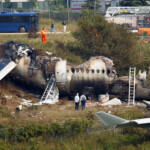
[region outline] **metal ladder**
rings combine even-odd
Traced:
[[[132,105],[131,104],[135,105],[135,79],[136,71],[136,67],[132,68],[131,66],[129,69],[129,86],[128,99],[128,105]]]
[[[55,80],[56,82],[55,77],[53,73],[49,81],[48,82],[48,83],[44,92],[41,98],[40,102],[42,102],[46,101],[44,102],[49,101],[53,101],[55,97],[54,96],[55,90],[54,92],[55,88]]]

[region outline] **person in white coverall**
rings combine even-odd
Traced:
[[[79,93],[78,92],[74,98],[75,102],[75,110],[79,110],[79,99],[80,101],[79,97]]]

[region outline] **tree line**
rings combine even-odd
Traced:
[[[71,0],[45,0],[45,2],[46,2],[49,9],[53,11],[55,11],[67,9],[67,7],[70,8]],[[149,6],[150,4],[150,0],[123,0],[119,2],[119,6]],[[101,5],[100,7],[100,0],[87,0],[85,4],[82,7],[89,9],[95,10],[100,9]],[[5,0],[4,4],[3,2],[3,7],[6,8],[11,8],[12,6],[12,2],[11,4],[10,0]],[[31,4],[31,6],[33,9],[37,7],[38,5],[38,0],[29,0],[29,1]],[[67,3],[68,1],[68,5]]]

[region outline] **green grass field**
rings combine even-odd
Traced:
[[[40,31],[43,27],[48,31],[50,31],[51,27],[51,24],[54,23],[55,28],[56,32],[63,32],[63,26],[61,21],[50,20],[46,19],[42,19],[39,21],[40,27]],[[77,22],[67,22],[66,28],[68,33],[69,30],[71,32],[75,30],[76,30],[77,26]]]

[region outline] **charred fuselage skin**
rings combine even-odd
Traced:
[[[30,83],[30,85],[36,86],[36,87],[41,89],[45,89],[47,82],[50,78],[53,73],[54,75],[55,70],[55,66],[57,61],[59,61],[59,58],[49,58],[45,56],[38,56],[33,60],[30,59],[32,58],[24,56],[26,57],[22,57],[19,61],[16,68],[12,71],[12,75],[15,76],[15,75],[19,76],[19,78],[23,81],[27,83]]]
[[[56,82],[58,88],[61,95],[73,95],[77,92],[81,94],[88,91],[96,95],[109,93],[125,99],[127,99],[128,95],[128,77],[118,77],[113,65],[114,65],[112,60],[108,58],[101,56],[93,57],[88,61],[78,66],[74,67],[67,65],[67,61],[62,59],[58,57],[53,57],[49,58],[46,56],[36,56],[36,51],[26,45],[20,44],[14,42],[10,42],[0,46],[0,59],[8,59],[15,62],[17,65],[15,69],[11,73],[12,76],[18,78],[22,81],[28,83],[28,85],[36,87],[44,90],[47,84],[47,82],[50,78],[52,74],[55,74]],[[137,99],[150,99],[150,88],[144,86],[140,80],[136,80],[136,88],[135,95]]]
[[[114,95],[124,100],[128,100],[129,80],[128,76],[119,77],[114,69],[112,60],[102,56],[97,56],[99,57],[94,57],[92,58],[87,62],[76,67],[67,66],[66,63],[62,62],[63,61],[57,62],[55,69],[55,73],[57,84],[58,87],[61,94],[73,95],[77,92],[81,94],[83,93],[87,93],[88,89],[92,89],[91,90],[94,95],[104,94],[108,93],[112,95]],[[143,99],[150,99],[150,88],[144,86],[140,80],[136,79],[135,86],[135,98],[140,100]]]
[[[105,57],[100,56],[98,57],[94,57],[92,58],[88,61],[83,64],[80,65],[75,67],[67,66],[66,63],[61,62],[57,62],[55,70],[57,85],[61,93],[70,94],[70,93],[73,94],[77,92],[82,93],[89,88],[94,88],[94,93],[106,93],[110,85],[116,76],[115,70],[113,68],[113,61]],[[63,80],[60,80],[62,76],[63,73]],[[60,70],[60,66],[61,64],[61,68]]]
[[[18,75],[16,76],[18,77],[23,81],[27,83],[31,83],[29,84],[34,85],[38,87],[38,88],[42,88],[44,89],[46,85],[46,78],[44,77],[43,70],[41,68],[29,67],[30,65],[31,60],[30,57],[22,57],[19,61],[19,63],[18,63],[16,68],[13,70],[11,74],[14,76]]]

